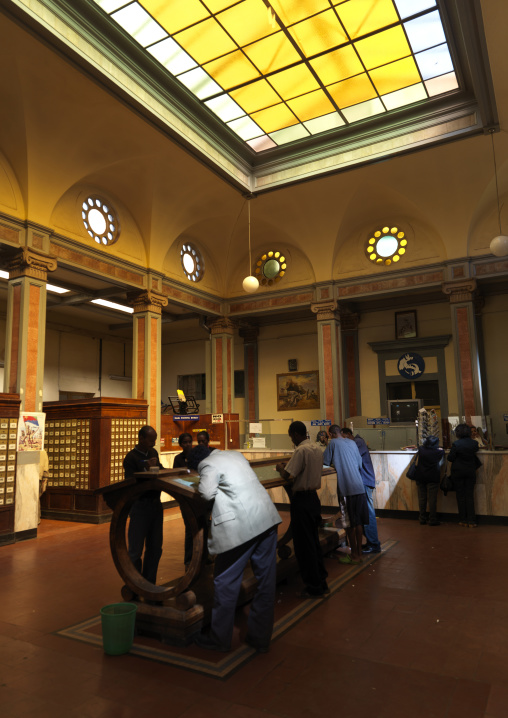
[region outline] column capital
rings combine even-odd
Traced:
[[[128,299],[129,303],[134,309],[134,314],[146,312],[150,312],[161,315],[162,311],[162,307],[168,306],[168,299],[164,294],[154,289],[149,289],[138,293],[128,293]]]
[[[255,344],[259,335],[259,327],[256,325],[248,325],[240,327],[239,332],[239,336],[244,339],[244,344]]]
[[[337,300],[329,300],[331,301],[320,302],[311,304],[311,311],[317,315],[317,321],[333,320],[340,321],[340,316],[337,310]]]
[[[211,335],[227,334],[232,336],[234,334],[235,324],[230,318],[226,316],[222,316],[213,320],[209,324]]]
[[[32,247],[24,247],[16,249],[14,253],[10,254],[7,262],[7,266],[9,273],[9,279],[14,279],[20,277],[30,277],[41,281],[46,282],[48,272],[56,271],[57,265],[57,258],[44,252]]]
[[[444,282],[441,286],[443,293],[449,295],[451,304],[470,302],[474,300],[477,287],[477,283],[475,278],[467,278],[454,281]]]

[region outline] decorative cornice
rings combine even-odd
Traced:
[[[340,319],[340,315],[337,309],[337,300],[332,300],[330,301],[315,303],[311,303],[311,311],[317,315],[317,321],[329,321],[334,320],[338,322]]]
[[[56,271],[57,265],[57,258],[32,247],[23,247],[16,250],[9,258],[7,264],[7,268],[9,272],[9,279],[14,279],[20,277],[30,277],[45,282],[47,279],[48,272]]]
[[[441,286],[443,293],[450,296],[450,303],[454,304],[457,303],[470,302],[474,300],[477,287],[476,279],[472,278],[467,279],[461,279],[456,281],[444,282]]]
[[[409,349],[413,350],[434,349],[444,347],[448,345],[452,335],[441,335],[430,337],[408,339],[392,341],[372,342],[367,342],[373,351],[378,354],[388,352],[404,352]]]
[[[127,296],[129,303],[134,309],[134,314],[138,314],[144,312],[148,312],[155,313],[160,315],[163,307],[167,306],[168,301],[165,295],[158,291],[151,289],[138,293],[129,292]]]
[[[229,317],[223,316],[216,319],[209,323],[210,330],[213,337],[220,334],[227,334],[233,336],[235,328],[235,324]]]

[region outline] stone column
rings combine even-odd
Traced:
[[[318,344],[321,417],[330,420],[334,423],[341,424],[343,418],[342,397],[342,357],[340,337],[340,318],[337,309],[337,302],[335,300],[311,304],[311,311],[317,315],[318,329]]]
[[[450,302],[455,360],[459,416],[465,416],[467,423],[471,421],[471,415],[483,415],[484,411],[476,324],[475,317],[475,300],[477,296],[477,286],[475,278],[471,278],[442,283],[442,291],[450,297]]]
[[[8,290],[4,384],[4,393],[19,393],[21,402],[20,411],[42,412],[42,400],[46,323],[46,288],[47,274],[57,268],[56,258],[32,247],[23,247],[11,255],[8,262],[9,277]]]
[[[247,326],[240,329],[239,333],[244,341],[244,362],[245,384],[245,419],[249,422],[256,422],[258,419],[259,406],[258,399],[258,349],[257,340],[259,333],[259,328],[256,326]]]
[[[133,348],[132,397],[138,399],[144,399],[148,402],[147,415],[147,423],[155,429],[160,437],[161,389],[161,317],[162,307],[166,306],[168,302],[167,298],[159,291],[152,289],[136,294],[129,294],[129,300],[134,309],[133,322]]]
[[[340,316],[340,321],[342,337],[342,347],[344,387],[344,410],[345,418],[361,415],[361,397],[359,373],[358,332],[359,315],[350,311],[341,311]]]
[[[215,320],[210,324],[211,334],[212,386],[212,413],[234,413],[234,324],[229,318],[224,316]]]

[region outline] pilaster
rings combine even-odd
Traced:
[[[167,306],[168,300],[161,292],[151,289],[142,292],[129,294],[129,301],[134,310],[133,321],[133,349],[132,394],[133,398],[146,400],[148,404],[147,411],[147,422],[160,434],[161,384],[161,319],[162,307]]]
[[[459,416],[466,416],[466,421],[471,422],[471,415],[484,415],[483,397],[478,340],[476,314],[481,306],[481,299],[477,291],[476,278],[467,278],[443,283],[442,288],[443,293],[449,296],[452,322],[452,331],[454,344]]]
[[[211,348],[212,370],[212,413],[234,413],[234,335],[235,325],[228,317],[223,316],[210,323],[212,350]]]
[[[9,272],[8,289],[4,389],[5,393],[19,393],[22,411],[42,411],[46,313],[46,288],[47,274],[57,268],[56,258],[32,247],[21,247],[8,255],[7,268]]]
[[[358,333],[359,315],[356,313],[341,307],[340,316],[340,321],[342,340],[343,374],[344,376],[344,412],[347,417],[351,417],[361,415],[361,397],[359,371]]]
[[[258,345],[257,341],[259,333],[259,327],[253,325],[240,328],[239,335],[244,339],[244,361],[245,383],[245,418],[250,422],[257,422],[259,414],[258,387]]]
[[[340,317],[335,300],[311,304],[311,311],[316,314],[318,325],[318,348],[321,416],[335,423],[341,423],[343,418],[342,399],[343,395],[342,386],[342,354],[340,336]]]

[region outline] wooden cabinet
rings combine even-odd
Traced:
[[[182,433],[190,433],[193,438],[193,445],[197,443],[197,433],[204,430],[210,434],[210,447],[220,449],[239,449],[239,414],[222,414],[223,419],[222,423],[213,423],[213,417],[218,415],[208,414],[200,414],[198,420],[175,420],[173,414],[162,414],[161,419],[161,435],[160,440],[161,452],[179,451],[178,438]]]
[[[46,402],[43,406],[46,417],[45,447],[49,461],[49,476],[47,489],[41,500],[42,516],[46,518],[101,523],[110,519],[111,512],[101,497],[93,494],[96,489],[123,480],[123,458],[137,443],[139,429],[147,422],[147,404],[145,400],[109,398],[102,397],[83,401]]]
[[[1,394],[0,395],[0,545],[14,542],[14,527],[17,457],[17,433],[20,405],[19,394]]]

